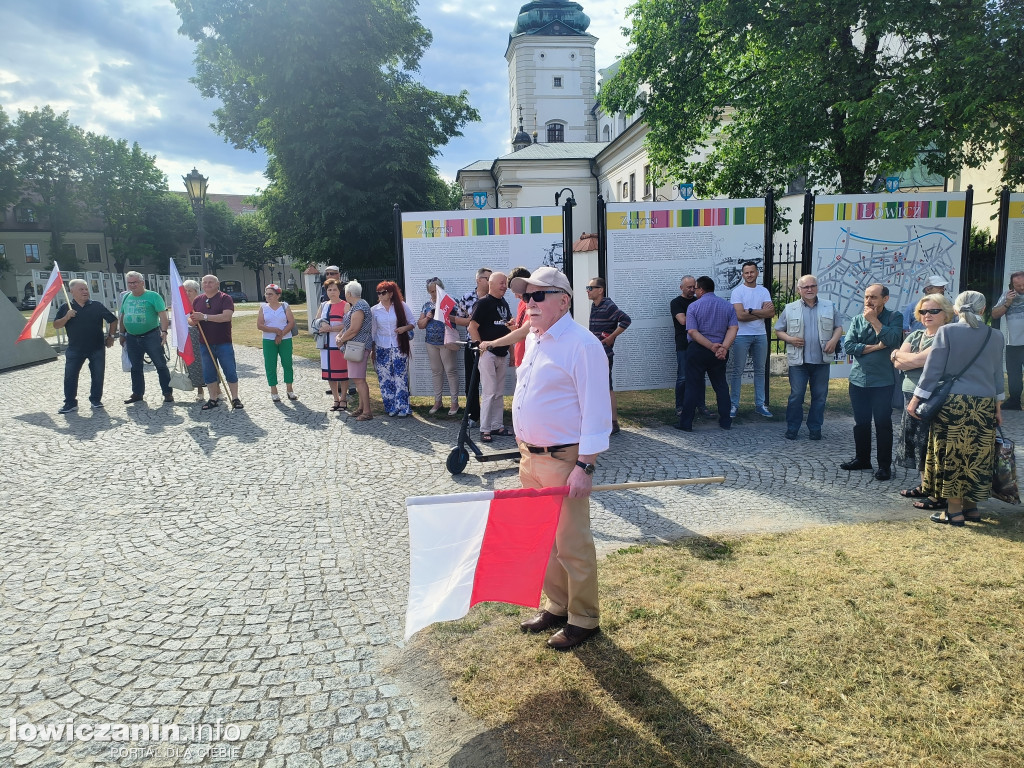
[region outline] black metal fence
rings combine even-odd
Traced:
[[[776,312],[776,317],[780,313],[786,304],[796,300],[798,296],[796,286],[803,271],[802,266],[802,250],[800,240],[794,240],[775,243],[772,258],[772,274],[767,282],[769,286]],[[785,352],[785,343],[770,334],[771,343],[769,351],[779,353]]]

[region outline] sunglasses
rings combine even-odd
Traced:
[[[940,308],[934,308],[930,309],[919,309],[920,314],[925,315],[925,314],[932,315],[938,315],[944,311]]]
[[[590,285],[586,286],[586,291],[590,291],[599,289],[602,286],[588,286]]]
[[[524,292],[522,295],[524,301],[528,302],[533,301],[538,304],[544,302],[546,294],[560,294],[564,291],[556,290],[538,290],[540,291],[528,292]]]
[[[376,292],[378,296],[385,295],[392,293],[392,291],[388,290],[381,290],[383,291],[378,291]]]

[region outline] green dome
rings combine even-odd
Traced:
[[[515,26],[511,34],[512,37],[525,34],[564,35],[585,35],[590,22],[589,18],[582,10],[582,6],[578,3],[567,0],[534,0],[522,6]]]

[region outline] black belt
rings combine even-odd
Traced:
[[[162,330],[158,327],[145,332],[141,334],[134,334],[128,333],[128,335],[139,337],[145,336],[157,331]]]
[[[552,454],[559,451],[578,446],[578,444],[562,444],[564,445],[559,445],[544,447],[528,445],[525,446],[530,453],[535,454],[543,454],[545,453]]]

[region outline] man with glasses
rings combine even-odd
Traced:
[[[143,275],[135,271],[126,272],[126,281],[129,291],[122,296],[120,310],[119,329],[121,333],[121,344],[126,350],[131,366],[132,394],[124,403],[131,404],[142,401],[145,391],[145,383],[143,367],[144,358],[147,354],[157,370],[159,384],[164,396],[164,402],[174,402],[173,391],[170,385],[170,374],[164,354],[164,345],[168,335],[169,320],[165,302],[158,292],[146,290]]]
[[[872,284],[865,289],[863,313],[852,318],[843,343],[844,352],[854,358],[849,380],[849,393],[854,415],[855,458],[840,465],[846,471],[871,470],[871,426],[874,421],[877,443],[876,454],[879,465],[873,476],[880,481],[890,481],[893,439],[891,408],[895,379],[891,352],[903,343],[903,319],[901,314],[885,308],[889,295],[888,288],[880,284]]]
[[[597,277],[590,280],[586,288],[588,296],[592,303],[589,319],[589,329],[597,337],[604,347],[608,359],[609,373],[609,386],[612,414],[612,427],[611,434],[618,434],[620,429],[617,417],[617,404],[611,375],[614,358],[613,346],[616,338],[626,330],[631,323],[630,317],[618,307],[606,294],[606,282],[604,278]]]
[[[530,325],[523,362],[519,368],[513,406],[513,422],[521,454],[519,474],[523,488],[568,487],[569,491],[563,502],[544,583],[547,600],[543,610],[520,625],[523,632],[537,633],[561,627],[546,642],[557,651],[573,648],[600,631],[596,551],[590,527],[590,495],[597,454],[608,448],[611,425],[610,400],[605,386],[608,360],[595,336],[574,321],[569,312],[572,288],[566,276],[552,267],[540,267],[527,278],[513,278],[510,288],[527,302]]]
[[[810,385],[811,400],[806,420],[811,440],[820,440],[829,384],[831,363],[842,332],[842,328],[837,307],[833,303],[818,296],[818,279],[809,273],[799,279],[797,286],[800,299],[786,305],[775,325],[777,337],[785,342],[791,390],[786,413],[787,429],[785,435],[787,439],[796,440],[803,420],[803,405],[808,384]]]
[[[321,281],[320,298],[319,300],[320,304],[328,300],[326,290],[326,282],[331,279],[338,280],[340,285],[341,276],[339,267],[332,265],[330,265],[325,268],[324,274]]]
[[[507,346],[496,346],[478,353],[478,374],[480,382],[480,426],[482,442],[492,443],[492,436],[504,437],[511,435],[503,421],[504,392],[509,359]],[[501,272],[493,272],[488,279],[489,293],[475,303],[468,331],[472,340],[478,343],[485,341],[492,342],[508,335],[515,327],[510,307],[504,297],[508,286],[507,276]]]
[[[487,267],[480,267],[476,273],[476,287],[463,296],[450,316],[451,321],[456,325],[468,328],[477,301],[489,294],[489,279],[492,273],[491,269]],[[470,383],[476,362],[473,350],[467,345],[464,351],[464,363],[466,398],[466,409],[471,427],[480,421],[480,384],[478,379],[476,387],[470,392]]]

